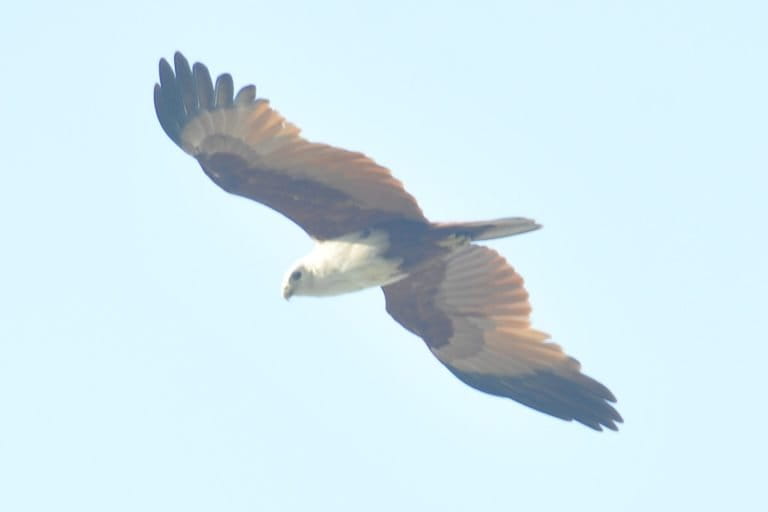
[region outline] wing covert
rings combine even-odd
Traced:
[[[197,158],[206,174],[226,191],[261,202],[288,217],[316,239],[333,238],[377,224],[400,219],[427,222],[415,200],[389,171],[361,153],[352,152],[303,139],[298,128],[270,107],[268,101],[256,97],[255,86],[244,86],[235,96],[232,78],[229,74],[219,75],[214,84],[207,68],[198,62],[191,68],[186,59],[178,51],[174,58],[175,71],[164,58],[159,62],[160,83],[155,85],[154,99],[157,116],[166,134],[187,153]]]
[[[546,341],[550,336],[530,327],[528,296],[521,277],[494,251],[485,247],[468,245],[441,259],[437,259],[423,271],[415,273],[403,280],[384,287],[387,311],[404,327],[422,338],[436,357],[456,376],[469,385],[484,392],[513,399],[535,409],[566,420],[575,420],[596,430],[606,427],[615,431],[622,418],[609,403],[616,399],[607,388],[592,378],[581,373],[578,361],[566,355],[558,345]]]

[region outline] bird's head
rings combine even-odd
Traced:
[[[282,290],[283,297],[287,300],[291,298],[294,295],[306,295],[310,288],[313,276],[307,267],[303,263],[298,263],[287,272],[283,281]]]

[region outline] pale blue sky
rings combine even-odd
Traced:
[[[0,193],[0,511],[189,511],[736,510],[763,510],[766,472],[765,317],[768,138],[768,9],[763,2],[507,2],[489,3],[199,2],[13,4],[0,21],[3,165]],[[379,290],[328,300],[281,300],[282,272],[311,246],[299,229],[267,208],[221,192],[161,131],[150,99],[159,60],[178,50],[243,84],[251,83],[311,139],[363,151],[394,171],[435,221],[529,215],[545,225],[539,232],[492,243],[525,276],[534,308],[533,321],[614,391],[626,421],[621,432],[601,434],[471,390],[450,375],[416,338],[387,317]]]

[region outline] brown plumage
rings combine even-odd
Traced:
[[[223,73],[214,84],[206,66],[196,63],[192,68],[180,53],[174,54],[174,70],[164,59],[160,61],[160,83],[155,85],[154,97],[156,112],[162,128],[177,145],[197,159],[206,174],[224,190],[263,203],[294,221],[318,242],[316,249],[288,274],[283,295],[328,295],[381,285],[386,296],[386,308],[396,321],[424,340],[434,355],[462,381],[484,392],[514,399],[535,409],[566,420],[575,420],[599,431],[604,427],[615,430],[622,419],[610,403],[616,399],[604,385],[581,373],[579,363],[547,340],[549,336],[530,327],[528,295],[518,274],[495,252],[471,242],[523,233],[540,227],[525,217],[476,222],[439,224],[428,221],[415,200],[389,171],[362,154],[304,140],[297,127],[288,122],[263,99],[257,98],[254,85],[243,87],[236,95],[231,76]]]
[[[606,402],[615,402],[615,397],[604,385],[581,373],[578,361],[566,355],[558,345],[546,341],[549,335],[530,328],[528,294],[523,286],[523,280],[497,252],[484,247],[466,245],[448,254],[433,259],[427,267],[398,282],[383,287],[388,311],[401,325],[422,338],[433,353],[446,367],[465,383],[487,393],[512,398],[535,409],[566,420],[575,420],[600,431],[601,425],[613,430],[622,419],[615,409]]]
[[[233,98],[232,78],[226,74],[219,76],[214,90],[207,67],[198,63],[190,70],[188,61],[178,52],[174,59],[176,75],[165,60],[160,61],[160,83],[155,86],[155,106],[161,125],[172,140],[186,152],[197,158],[207,175],[226,191],[258,201],[276,210],[295,222],[315,239],[330,239],[377,224],[402,219],[427,222],[415,200],[387,170],[362,154],[308,141],[301,137],[298,129],[270,107],[267,100],[255,98],[255,86],[243,87]]]

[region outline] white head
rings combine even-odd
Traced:
[[[402,277],[399,268],[401,260],[384,258],[382,254],[388,247],[387,232],[375,232],[355,233],[336,239],[317,242],[310,253],[296,262],[286,274],[283,283],[283,296],[287,299],[294,295],[323,297],[348,293],[371,287],[380,286]]]
[[[283,296],[286,300],[290,299],[293,295],[312,295],[311,292],[314,286],[314,275],[311,269],[306,266],[302,261],[299,261],[287,272],[284,278],[282,286],[282,292]]]

